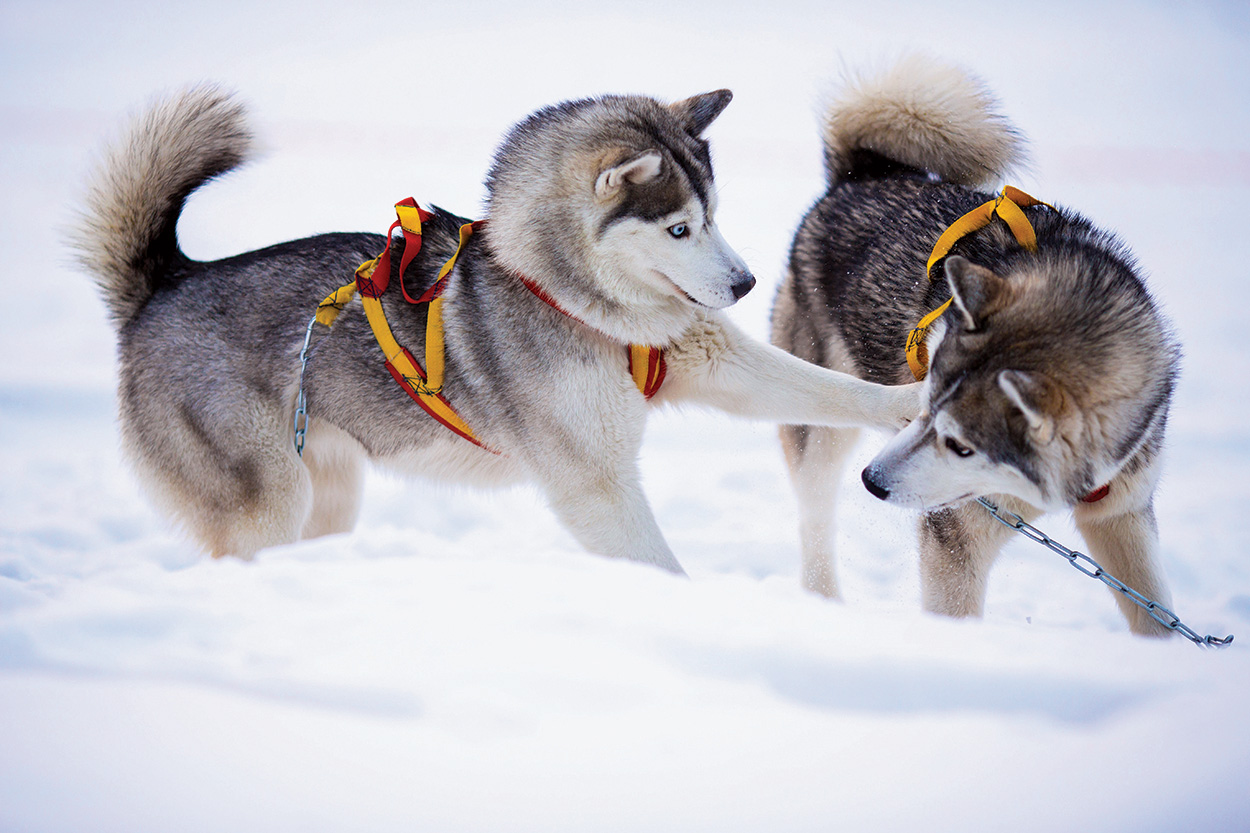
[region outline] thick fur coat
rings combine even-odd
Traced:
[[[249,555],[264,547],[351,529],[357,517],[366,460],[406,473],[484,485],[530,481],[542,489],[556,515],[588,550],[680,571],[641,490],[636,462],[648,407],[671,402],[703,403],[751,418],[820,424],[901,426],[915,415],[917,391],[875,385],[810,365],[741,333],[720,311],[750,291],[756,280],[718,232],[710,149],[702,134],[731,99],[724,89],[670,104],[639,96],[610,96],[547,107],[516,126],[504,139],[488,175],[487,226],[467,241],[442,297],[446,366],[443,393],[489,450],[471,444],[430,418],[393,380],[359,304],[349,305],[330,330],[317,324],[303,381],[309,425],[302,456],[295,451],[293,422],[305,329],[318,304],[387,243],[379,234],[330,234],[285,243],[214,262],[193,261],[179,249],[175,224],[190,192],[247,160],[253,142],[243,109],[231,95],[201,86],[155,104],[108,154],[92,186],[77,245],[83,262],[96,277],[118,330],[120,423],[125,450],[154,501],[214,555]],[[404,275],[398,274],[402,242],[382,305],[398,342],[421,357],[426,337],[426,306],[406,303],[397,284],[419,296],[455,248],[462,218],[436,208],[424,229],[422,250]],[[649,403],[626,371],[630,343],[664,348],[668,379]]]
[[[962,71],[921,59],[908,59],[881,75],[852,82],[827,111],[824,139],[829,191],[806,214],[794,239],[788,272],[774,304],[772,342],[809,361],[886,385],[912,382],[904,351],[908,333],[926,313],[954,299],[930,335],[921,416],[886,446],[862,474],[866,487],[881,499],[920,510],[920,555],[923,601],[929,610],[958,616],[982,613],[989,570],[1010,532],[971,499],[984,495],[1028,519],[1045,510],[1070,509],[1093,555],[1111,573],[1159,603],[1168,604],[1152,504],[1169,405],[1178,370],[1179,349],[1124,244],[1066,207],[1028,206],[1023,211],[1036,233],[1036,251],[1026,248],[1000,219],[963,238],[926,273],[926,262],[943,230],[995,195],[980,189],[1000,182],[1023,159],[1022,140],[983,85]],[[832,513],[839,468],[853,440],[853,430],[786,426],[781,436],[799,498],[805,585],[835,597]],[[1164,629],[1141,609],[1116,596],[1134,632],[1158,634]]]

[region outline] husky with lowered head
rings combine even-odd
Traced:
[[[918,390],[886,387],[820,368],[746,337],[719,312],[746,294],[756,281],[716,228],[716,192],[705,130],[732,98],[724,89],[667,105],[645,97],[613,96],[565,103],[539,111],[515,127],[500,146],[488,177],[487,224],[467,240],[441,297],[445,369],[442,392],[482,445],[473,444],[432,419],[394,380],[359,302],[348,305],[329,331],[318,323],[303,383],[308,415],[306,447],[297,455],[293,427],[306,326],[319,303],[383,248],[387,238],[375,234],[329,233],[207,263],[191,260],[178,247],[174,229],[185,200],[196,188],[246,161],[252,142],[241,105],[215,88],[201,86],[150,108],[108,156],[92,187],[77,249],[103,290],[119,335],[121,428],[125,449],[152,498],[213,554],[248,556],[262,548],[352,528],[358,514],[365,460],[404,472],[487,485],[529,480],[540,486],[560,520],[588,550],[680,571],[641,491],[636,460],[649,406],[677,402],[703,403],[746,417],[811,424],[901,426],[916,414]],[[402,275],[400,238],[381,305],[397,343],[419,357],[425,349],[427,305],[406,303],[398,283],[414,298],[435,283],[436,273],[456,248],[462,218],[436,208],[424,223],[422,249]],[[649,403],[628,370],[630,344],[662,348],[668,375]]]
[[[1177,375],[1179,350],[1123,244],[1073,211],[1028,204],[1022,209],[1037,238],[1034,251],[1000,218],[962,236],[926,275],[926,263],[940,236],[961,217],[995,197],[982,190],[1019,164],[1022,141],[981,84],[957,69],[910,58],[883,75],[850,85],[827,112],[824,139],[829,190],[805,216],[794,240],[789,268],[772,312],[772,341],[803,359],[887,385],[914,381],[903,351],[910,329],[949,298],[954,300],[929,333],[921,416],[883,449],[863,472],[863,484],[880,499],[919,510],[921,588],[926,609],[953,616],[981,615],[990,567],[1012,532],[972,500],[981,495],[1028,520],[1047,510],[1070,509],[1092,555],[1107,571],[1150,598],[1168,605],[1152,502],[1169,404]],[[804,584],[814,591],[835,597],[832,514],[840,466],[857,432],[835,427],[786,426],[780,432],[800,508]],[[1116,598],[1134,633],[1160,635],[1169,631],[1118,593]]]

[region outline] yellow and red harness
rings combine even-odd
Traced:
[[[465,223],[459,228],[459,243],[454,253],[442,266],[433,285],[417,298],[411,297],[403,285],[403,275],[422,246],[422,226],[432,215],[419,207],[411,197],[395,204],[397,219],[388,230],[386,247],[379,255],[358,267],[353,280],[334,291],[319,304],[314,320],[329,327],[358,292],[375,338],[385,357],[388,371],[404,391],[433,418],[454,433],[488,451],[498,453],[480,440],[443,394],[445,348],[442,321],[443,292],[458,258],[472,234],[484,226],[485,221]],[[398,272],[401,291],[410,304],[428,304],[425,346],[425,368],[421,366],[408,350],[397,342],[386,318],[380,299],[388,287],[391,273],[391,239],[397,227],[402,231],[405,245]],[[648,400],[656,394],[664,381],[666,367],[662,350],[656,347],[628,345],[628,368],[637,388]],[[521,281],[532,293],[559,312],[584,324],[561,306],[536,284],[522,276]]]

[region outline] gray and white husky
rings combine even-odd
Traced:
[[[468,240],[441,298],[446,365],[443,393],[487,450],[471,443],[431,419],[395,382],[359,304],[350,304],[330,330],[317,324],[303,385],[309,418],[304,453],[295,452],[293,421],[306,327],[318,303],[384,247],[387,238],[377,234],[329,233],[211,262],[192,261],[180,251],[174,229],[185,200],[197,187],[245,162],[252,143],[241,105],[217,88],[199,86],[152,106],[109,153],[91,189],[77,249],[102,288],[120,339],[119,410],[124,448],[153,499],[213,554],[250,555],[260,548],[352,529],[358,513],[365,459],[402,472],[486,485],[529,480],[541,488],[561,521],[588,550],[680,571],[642,494],[636,462],[648,407],[664,403],[704,403],[745,417],[815,424],[901,426],[916,415],[919,391],[871,384],[812,365],[744,335],[719,312],[744,295],[756,281],[716,228],[716,192],[705,130],[732,98],[725,89],[666,105],[648,97],[612,96],[564,103],[538,111],[506,135],[488,176],[487,225]],[[420,295],[455,248],[463,219],[437,208],[424,225],[424,247],[403,276],[396,256],[391,282]],[[421,357],[426,339],[426,306],[407,304],[397,286],[381,298],[397,343]],[[627,344],[663,347],[668,376],[650,403],[630,379]]]
[[[926,274],[926,262],[940,235],[961,216],[995,197],[978,189],[1000,179],[1022,159],[1021,139],[982,84],[964,72],[926,59],[910,58],[879,76],[852,82],[827,111],[824,135],[828,190],[803,219],[793,244],[789,269],[776,299],[772,320],[772,342],[811,362],[889,385],[913,381],[903,349],[910,331],[925,314],[954,298],[929,337],[921,416],[889,443],[863,472],[863,482],[875,497],[924,512],[919,523],[921,584],[925,609],[954,616],[981,615],[990,567],[1011,532],[971,499],[985,495],[1028,520],[1047,510],[1070,509],[1092,555],[1107,571],[1157,602],[1168,604],[1152,503],[1169,404],[1177,374],[1179,349],[1121,242],[1069,210],[1037,205],[1023,209],[1036,234],[1036,251],[1028,250],[1000,219],[964,237]],[[805,587],[835,597],[832,512],[839,470],[856,432],[834,427],[782,427],[782,442],[798,497]],[[1134,633],[1167,633],[1153,618],[1118,594],[1116,598]]]

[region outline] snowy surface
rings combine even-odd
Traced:
[[[2,1],[0,12],[0,280],[8,312],[0,344],[0,831],[891,831],[1229,831],[1250,829],[1250,504],[1245,231],[1250,189],[1250,16],[1244,3],[1027,4],[667,3],[629,5],[362,3],[76,3]],[[691,580],[582,554],[530,490],[480,493],[372,476],[356,533],[267,551],[251,563],[200,557],[142,499],[115,450],[113,338],[97,295],[61,244],[95,151],[152,93],[206,78],[228,83],[251,101],[266,157],[193,198],[180,229],[187,252],[208,259],[319,231],[384,229],[394,201],[408,195],[474,214],[492,147],[506,127],[543,103],[600,92],[644,92],[670,99],[728,86],[737,98],[710,132],[720,185],[722,229],[762,282],[732,315],[760,337],[793,227],[821,187],[815,107],[842,68],[878,64],[913,48],[958,61],[985,76],[1033,143],[1034,169],[1015,183],[1042,198],[1074,206],[1119,232],[1134,248],[1187,348],[1157,513],[1177,613],[1200,632],[1240,637],[1223,652],[1130,637],[1107,591],[1027,541],[1011,545],[994,572],[984,621],[950,622],[919,613],[911,518],[871,500],[849,474],[839,516],[844,604],[825,603],[798,590],[795,510],[772,429],[697,412],[663,413],[650,425],[641,463],[657,517]],[[1069,519],[1051,515],[1038,524],[1078,547]]]

